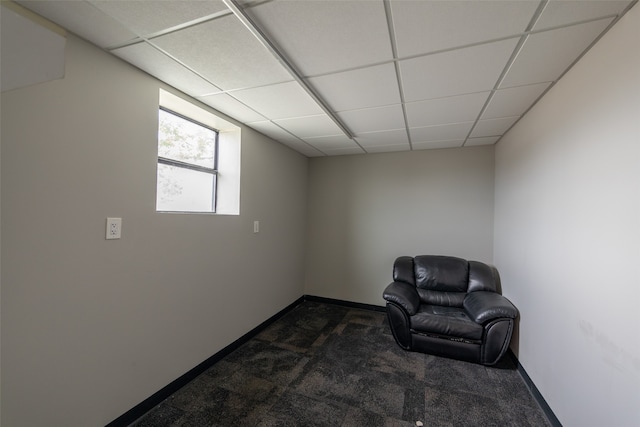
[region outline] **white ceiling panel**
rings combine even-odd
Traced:
[[[540,30],[553,27],[570,24],[621,13],[630,3],[630,1],[606,0],[592,0],[584,1],[578,6],[575,1],[557,0],[551,0],[545,6],[544,10],[535,24],[532,30]]]
[[[300,139],[286,131],[277,125],[269,121],[261,121],[257,122],[248,123],[248,126],[265,135],[275,140],[281,142],[286,143],[303,142]]]
[[[153,39],[152,43],[160,47],[179,60],[200,71],[202,75],[214,82],[224,90],[239,89],[289,81],[293,79],[283,67],[259,41],[233,16],[228,16]],[[207,54],[202,54],[204,48]]]
[[[327,148],[334,149],[348,148],[353,147],[358,145],[355,142],[344,135],[329,135],[331,136],[315,137],[311,137],[303,139],[308,143],[318,148],[323,149]]]
[[[126,26],[141,36],[147,35],[198,19],[218,12],[227,10],[223,2],[218,0],[199,1],[187,0],[174,1],[158,0],[130,1],[120,1],[90,0],[94,5]]]
[[[245,123],[265,120],[265,117],[248,107],[228,94],[215,94],[213,95],[206,96],[198,98],[200,101],[229,116],[241,122]]]
[[[499,135],[494,137],[488,137],[472,138],[468,138],[465,143],[465,146],[471,146],[490,145],[494,144],[500,139]]]
[[[413,147],[417,143],[422,142],[452,140],[464,140],[467,136],[474,122],[467,122],[443,125],[414,128],[409,129]]]
[[[43,16],[72,32],[103,48],[127,42],[136,38],[136,34],[89,3],[77,1],[18,1],[18,3]]]
[[[409,127],[420,127],[443,124],[464,122],[476,120],[490,93],[491,92],[481,92],[479,93],[443,98],[407,103],[406,108],[407,119]]]
[[[346,155],[361,154],[365,153],[364,150],[356,145],[356,146],[350,148],[336,149],[329,149],[323,150],[324,153],[330,156]]]
[[[255,130],[278,142],[282,143],[308,157],[324,156],[324,154],[307,143],[292,135],[275,124],[269,121],[258,122],[250,123],[249,126]]]
[[[405,122],[402,107],[399,103],[398,105],[394,105],[358,110],[347,111],[339,113],[339,117],[348,128],[353,132],[357,134],[367,132],[371,132],[392,129],[398,129],[405,128]]]
[[[359,144],[366,148],[367,150],[371,147],[378,146],[383,146],[406,145],[408,146],[409,142],[406,129],[395,130],[358,134],[355,138]]]
[[[122,48],[113,50],[112,53],[117,56],[134,65],[161,80],[171,85],[192,96],[199,96],[212,93],[220,92],[220,89],[205,80],[199,76],[175,61],[154,47],[146,43],[139,43]]]
[[[482,137],[499,136],[504,134],[515,122],[520,116],[515,117],[509,117],[494,119],[482,120],[478,121],[471,134],[470,137]]]
[[[400,68],[402,77],[404,96],[406,102],[492,90],[497,82],[507,62],[517,45],[518,39],[510,39],[502,41],[412,59],[400,62]]]
[[[488,119],[505,117],[519,115],[525,112],[549,86],[549,82],[498,90],[494,94],[482,116],[483,119]]]
[[[461,1],[397,1],[391,0],[391,4],[398,54],[400,58],[511,36],[525,31],[539,4],[537,1],[479,1],[475,0]]]
[[[345,1],[295,1],[269,2],[250,8],[248,12],[265,32],[283,51],[286,56],[306,77],[391,60],[392,54],[383,1]]]
[[[534,83],[555,81],[606,28],[612,20],[608,18],[574,26],[533,34],[528,37],[500,86],[501,88],[525,85]]]
[[[381,65],[318,77],[309,79],[310,84],[319,91],[332,109],[336,111],[341,111],[369,107],[397,104],[401,102],[395,68],[394,64]]]
[[[451,140],[437,141],[421,142],[413,143],[413,150],[433,149],[454,148],[463,147],[464,139],[458,140]]]
[[[251,106],[269,119],[276,119],[322,114],[323,110],[297,82],[293,81],[284,83],[243,90],[233,92],[233,96],[239,100]]]
[[[540,98],[633,1],[618,0],[236,0],[244,12],[234,15],[221,0],[110,0],[36,1],[16,0],[24,6],[215,109],[310,157],[368,152],[380,152],[493,144]],[[352,141],[344,134],[337,119],[355,136]]]
[[[304,142],[297,140],[293,141],[285,141],[281,143],[308,157],[321,157],[326,154],[318,150]]]
[[[277,120],[273,121],[299,138],[303,138],[338,135],[342,133],[342,130],[325,114],[320,115],[292,118]]]
[[[305,142],[316,148],[326,154],[329,155],[350,154],[363,153],[363,150],[357,145],[355,141],[351,140],[345,136],[328,136],[330,137],[305,138]]]
[[[400,144],[384,146],[374,146],[366,147],[366,151],[369,153],[386,153],[391,152],[410,151],[411,149],[410,145],[407,143],[403,144]]]

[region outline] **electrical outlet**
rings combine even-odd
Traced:
[[[106,239],[121,239],[122,218],[116,218],[108,217],[106,221]]]

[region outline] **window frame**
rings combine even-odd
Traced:
[[[217,213],[218,184],[218,178],[219,170],[218,166],[219,158],[219,139],[220,131],[212,127],[190,117],[169,108],[160,105],[157,110],[160,110],[211,131],[215,133],[214,146],[214,164],[212,168],[169,158],[163,156],[157,155],[157,165],[161,164],[204,173],[209,173],[212,177],[212,187],[211,210],[207,211],[173,210],[158,210],[156,200],[156,212],[168,212],[191,213],[195,214],[200,213],[206,214],[210,213],[214,214]],[[156,194],[158,191],[158,183],[156,179]],[[161,143],[158,137],[158,146]]]

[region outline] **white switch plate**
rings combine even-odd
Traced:
[[[253,232],[255,233],[259,233],[259,221],[254,221],[254,228]]]
[[[108,217],[106,221],[106,239],[121,239],[122,218],[118,218]]]

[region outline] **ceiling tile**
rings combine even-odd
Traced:
[[[537,1],[410,1],[397,1],[392,0],[391,4],[398,55],[401,58],[409,56],[511,36],[525,31],[538,6]]]
[[[321,1],[238,0],[241,4],[330,107],[356,136],[351,141],[270,53],[219,0],[69,1],[16,1],[195,98],[307,156],[396,151],[415,149],[463,146],[495,144],[508,128],[534,103],[631,2],[627,0],[521,1],[484,0],[432,1],[389,0],[400,75],[396,75],[384,2],[359,0]],[[500,89],[491,94],[525,29],[541,3],[545,7],[500,85]],[[475,121],[486,104],[481,120]],[[149,41],[138,38],[144,33]]]
[[[464,145],[467,146],[471,146],[490,145],[494,144],[500,139],[499,135],[494,137],[488,137],[472,138],[468,138],[465,143]]]
[[[337,153],[345,154],[362,153],[363,151],[357,144],[355,141],[351,140],[345,136],[331,136],[329,137],[305,138],[305,142],[323,152],[329,155]]]
[[[521,115],[532,105],[545,90],[549,87],[550,82],[542,83],[505,89],[502,89],[495,92],[482,116],[482,119],[487,119]]]
[[[297,140],[295,141],[286,141],[282,143],[307,157],[321,157],[326,155],[322,152],[302,141]]]
[[[265,116],[270,119],[278,119],[319,114],[324,112],[305,90],[295,81],[290,82],[237,91],[232,92],[234,97],[255,109]]]
[[[152,39],[152,43],[158,46],[182,62],[185,63],[224,90],[239,89],[288,81],[292,78],[283,67],[241,23],[233,16],[228,16]],[[203,46],[207,54],[203,56]]]
[[[408,151],[411,149],[410,144],[406,143],[402,144],[383,146],[376,146],[364,147],[368,153],[386,153],[391,152]]]
[[[515,117],[510,117],[494,119],[482,120],[478,121],[471,134],[470,137],[480,137],[499,136],[504,134],[515,122],[520,116]]]
[[[143,70],[161,80],[192,96],[198,96],[218,92],[221,90],[200,77],[152,46],[146,43],[140,43],[111,51],[115,55]]]
[[[407,132],[405,129],[400,129],[396,130],[357,134],[355,138],[359,144],[366,148],[367,150],[371,147],[378,146],[393,146],[408,145],[409,143]]]
[[[305,138],[323,136],[329,136],[341,134],[342,130],[327,115],[323,114],[319,115],[292,118],[277,120],[273,122],[300,138]]]
[[[295,150],[308,157],[324,156],[324,154],[307,143],[292,135],[275,124],[269,121],[263,121],[261,122],[248,123],[248,126],[270,138],[283,144]]]
[[[604,0],[573,1],[559,0],[551,0],[546,5],[542,13],[532,29],[539,30],[552,27],[565,25],[621,13],[629,5],[630,1]]]
[[[206,96],[198,98],[200,101],[229,116],[241,122],[245,123],[265,120],[265,117],[264,117],[228,94],[215,94],[213,95]]]
[[[353,147],[358,145],[354,141],[350,139],[345,135],[331,135],[329,136],[304,138],[305,141],[310,144],[321,149],[328,148],[335,149],[344,148],[348,148]]]
[[[392,105],[390,106],[378,107],[359,110],[345,111],[338,114],[345,125],[353,132],[357,134],[392,129],[400,129],[405,127],[404,117],[401,105]]]
[[[290,59],[303,75],[308,76],[320,74],[391,60],[392,55],[383,1],[283,1],[263,3],[247,10],[256,22],[282,50],[286,57]]]
[[[248,126],[265,135],[275,140],[281,142],[286,143],[303,142],[300,139],[270,121],[261,121],[257,122],[246,123]]]
[[[361,148],[357,146],[351,148],[337,149],[329,149],[323,150],[326,154],[331,156],[344,155],[363,154],[366,152]]]
[[[309,79],[310,83],[334,111],[339,111],[396,104],[401,102],[394,64],[384,64],[341,73],[331,74]]]
[[[518,40],[517,38],[497,42],[401,61],[400,65],[405,99],[406,102],[491,90],[493,89],[513,52]]]
[[[454,140],[437,141],[423,142],[413,143],[412,145],[414,150],[431,149],[456,148],[463,147],[464,139]]]
[[[17,1],[23,6],[35,12],[93,43],[103,48],[127,42],[136,38],[134,33],[118,22],[87,2],[75,1]]]
[[[443,125],[414,128],[409,129],[413,147],[416,143],[432,141],[457,140],[464,140],[467,136],[474,122],[473,121],[467,122]]]
[[[147,35],[223,11],[227,10],[223,2],[218,0],[198,1],[187,0],[177,1],[156,0],[134,1],[120,1],[90,0],[94,5],[129,28],[140,36]]]
[[[407,117],[409,127],[420,127],[443,124],[464,122],[476,120],[489,96],[490,92],[481,92],[479,93],[408,103],[405,106]]]
[[[578,57],[607,27],[612,19],[609,18],[588,23],[529,35],[501,84],[501,88],[525,85],[534,83],[555,81]]]

